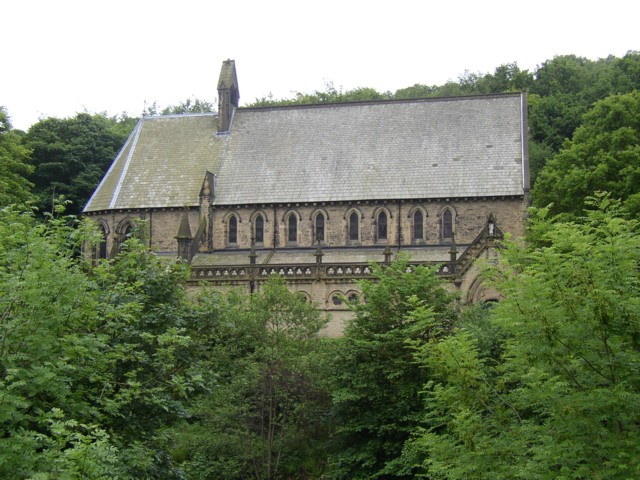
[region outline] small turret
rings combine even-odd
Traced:
[[[191,232],[188,216],[188,211],[189,210],[185,209],[181,222],[178,233],[176,237],[178,244],[178,257],[183,259],[187,261],[191,261],[191,246],[193,239]]]

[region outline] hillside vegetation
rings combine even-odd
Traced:
[[[326,322],[317,309],[275,277],[254,293],[203,291],[187,296],[188,265],[157,257],[133,234],[116,258],[96,263],[82,254],[101,242],[96,226],[76,216],[135,122],[131,117],[81,113],[70,119],[43,119],[25,133],[12,129],[7,111],[0,112],[0,478],[31,479],[483,479],[640,479],[640,173],[640,54],[632,51],[624,57],[593,61],[571,56],[555,57],[529,73],[512,64],[499,67],[491,74],[468,74],[441,87],[416,86],[383,95],[370,89],[299,94],[292,100],[262,99],[255,104],[368,100],[523,90],[529,91],[530,148],[535,179],[526,239],[505,240],[501,262],[483,271],[504,297],[500,304],[462,307],[431,267],[409,268],[404,257],[386,267],[372,266],[376,279],[360,284],[367,301],[353,306],[354,318],[339,340],[319,335]],[[196,101],[175,108],[211,109],[211,105]]]

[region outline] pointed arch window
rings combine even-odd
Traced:
[[[315,236],[314,241],[317,242],[317,241],[324,242],[325,240],[325,218],[323,213],[318,213],[315,219]]]
[[[287,239],[289,243],[293,243],[297,242],[297,216],[293,213],[289,215],[287,224],[288,228],[288,234]]]
[[[94,259],[98,260],[107,258],[107,233],[105,227],[102,225],[99,226],[100,238],[100,242],[95,246],[94,253]]]
[[[451,210],[448,209],[443,212],[442,219],[442,238],[452,238],[453,232],[453,216]]]
[[[387,213],[383,211],[379,213],[377,221],[377,237],[379,241],[387,241]]]
[[[231,244],[237,244],[237,219],[235,215],[233,215],[229,218],[228,225],[228,243]]]
[[[134,231],[133,224],[129,223],[124,227],[122,235],[124,240],[125,241],[133,237],[134,233]]]
[[[359,216],[355,211],[350,214],[349,219],[349,241],[359,241]]]
[[[256,218],[255,221],[255,230],[254,235],[255,242],[260,244],[264,243],[264,220],[263,216],[259,214]]]
[[[413,221],[413,237],[415,241],[424,240],[424,217],[422,211],[416,210],[414,214]]]

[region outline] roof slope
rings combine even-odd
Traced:
[[[220,205],[325,201],[496,196],[522,195],[527,176],[523,133],[526,129],[522,94],[507,94],[474,97],[287,107],[235,110],[230,134],[217,135],[215,118],[210,115],[155,117],[144,119],[119,156],[85,209],[91,211],[113,208],[136,208],[196,205],[206,170],[217,174],[215,203]]]
[[[218,168],[221,157],[220,148],[223,144],[215,138],[216,124],[216,116],[212,114],[199,114],[197,115],[176,115],[149,117],[141,119],[90,200],[85,207],[84,212],[112,209],[129,209],[161,207],[178,207],[198,205],[200,190],[207,170],[215,172]]]

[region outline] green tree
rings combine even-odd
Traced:
[[[6,108],[0,106],[0,207],[10,204],[23,202],[30,198],[32,185],[26,178],[33,172],[33,167],[28,163],[30,154],[29,150],[22,145],[20,137],[12,128]]]
[[[162,115],[177,114],[182,114],[205,113],[215,112],[215,107],[213,103],[203,100],[193,98],[189,98],[177,105],[171,105],[165,108],[161,112]]]
[[[257,99],[252,103],[247,106],[252,107],[279,106],[296,105],[313,104],[340,103],[358,101],[372,101],[389,99],[393,95],[389,92],[381,93],[372,88],[366,87],[359,87],[345,91],[336,88],[332,82],[328,82],[325,86],[325,91],[316,91],[309,93],[296,92],[294,98],[290,99],[274,99],[270,96]]]
[[[529,121],[531,135],[534,141],[549,148],[555,153],[561,148],[566,140],[571,138],[574,132],[579,125],[584,114],[588,111],[590,104],[582,102],[572,94],[559,94],[536,97],[536,94],[530,96]]]
[[[566,139],[572,138],[574,131],[582,122],[582,117],[596,102],[614,94],[628,93],[640,88],[640,77],[638,76],[640,57],[637,52],[630,52],[622,58],[609,57],[595,61],[573,55],[558,56],[546,61],[536,69],[535,80],[531,86],[529,121],[532,136],[535,141],[551,148],[555,153],[562,147]]]
[[[485,74],[478,82],[479,90],[483,93],[496,93],[520,91],[528,91],[532,86],[534,82],[534,76],[527,70],[520,70],[516,62],[504,64],[496,68],[493,74]]]
[[[25,145],[32,151],[31,161],[36,169],[29,178],[35,185],[34,191],[38,198],[38,205],[42,211],[51,211],[54,199],[61,195],[72,202],[68,209],[69,213],[78,214],[83,208],[127,138],[135,120],[129,117],[109,117],[104,114],[79,113],[74,117],[65,119],[49,118],[39,121],[30,128],[24,140]]]
[[[272,278],[256,293],[249,295],[232,293],[225,296],[209,293],[201,298],[201,328],[192,336],[199,338],[206,360],[202,370],[216,372],[216,376],[211,378],[208,392],[200,397],[193,407],[191,419],[177,430],[176,438],[177,444],[176,453],[188,478],[235,479],[318,478],[326,466],[327,418],[330,400],[323,379],[324,341],[317,334],[326,323],[317,309],[298,294],[292,293],[279,278]]]
[[[502,285],[503,301],[489,313],[492,328],[498,329],[501,351],[498,364],[491,362],[481,346],[481,337],[472,329],[464,327],[453,336],[424,347],[418,357],[433,373],[432,383],[427,384],[426,418],[433,425],[406,446],[406,458],[422,465],[425,477],[437,479],[526,478],[609,479],[637,478],[640,474],[640,320],[640,274],[637,267],[640,257],[640,240],[637,234],[637,221],[624,219],[617,204],[604,197],[595,203],[581,224],[548,221],[548,211],[537,211],[532,226],[544,240],[542,246],[525,249],[512,245],[504,252],[507,260]]]
[[[413,468],[402,461],[401,455],[404,443],[423,422],[421,391],[428,378],[428,372],[413,360],[413,351],[417,344],[441,338],[450,332],[456,318],[453,297],[446,292],[434,269],[421,266],[410,268],[406,259],[401,259],[387,267],[373,266],[376,281],[362,283],[362,289],[366,302],[355,307],[356,318],[348,324],[334,361],[334,383],[332,390],[337,429],[335,437],[337,451],[332,455],[333,477],[355,479],[388,478],[413,478]]]
[[[550,209],[555,213],[565,213],[576,216],[581,214],[584,208],[586,198],[599,191],[609,191],[614,197],[628,201],[631,208],[638,203],[640,188],[640,93],[635,91],[631,93],[612,96],[597,103],[594,107],[584,118],[584,122],[576,131],[572,141],[567,143],[564,149],[549,161],[538,177],[533,193],[534,204],[538,206],[554,205]]]
[[[615,65],[613,75],[612,74],[613,79],[614,89],[612,93],[628,93],[634,90],[640,89],[640,51],[629,51],[624,57],[615,60]]]
[[[196,372],[192,371],[188,336],[184,335],[181,321],[186,304],[181,285],[186,272],[182,264],[170,265],[151,254],[132,238],[118,259],[91,270],[80,252],[83,242],[96,242],[99,236],[90,224],[74,224],[73,218],[61,217],[38,222],[31,213],[23,213],[14,208],[5,208],[0,211],[0,367],[0,478],[123,478],[171,477],[172,469],[163,441],[162,430],[184,413],[187,395],[200,384]]]
[[[424,98],[430,96],[432,96],[437,87],[435,86],[429,86],[421,84],[414,84],[414,85],[400,89],[396,90],[393,96],[394,99],[409,99]]]

